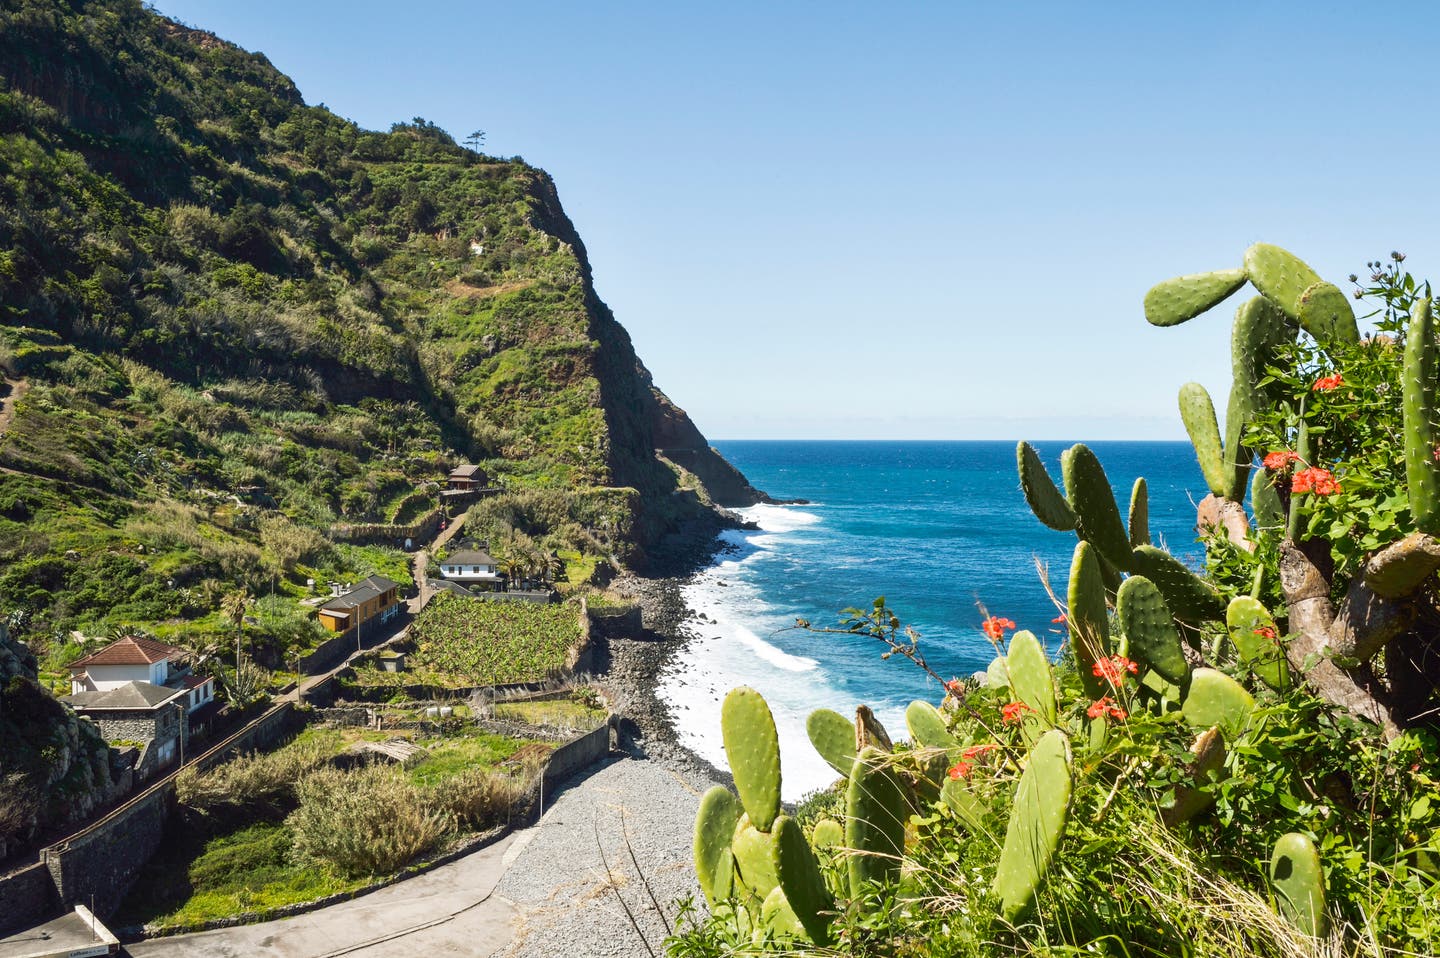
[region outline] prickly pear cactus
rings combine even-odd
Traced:
[[[1222,599],[1217,591],[1193,572],[1182,562],[1158,547],[1146,545],[1135,548],[1132,556],[1131,571],[1150,579],[1160,591],[1173,615],[1182,622],[1200,622],[1220,618],[1224,610]]]
[[[1270,688],[1280,690],[1288,687],[1291,680],[1290,669],[1273,619],[1262,603],[1247,595],[1232,600],[1227,608],[1226,619],[1228,634],[1243,663]]]
[[[1142,545],[1150,544],[1148,509],[1148,488],[1144,477],[1137,477],[1133,486],[1128,513],[1128,537],[1132,548]]]
[[[1170,611],[1157,587],[1147,578],[1134,574],[1123,583],[1117,597],[1117,616],[1127,641],[1129,656],[1153,669],[1170,682],[1183,686],[1189,678],[1190,668],[1185,658],[1181,640]]]
[[[1193,447],[1204,478],[1211,492],[1217,496],[1226,496],[1229,490],[1232,475],[1226,466],[1219,427],[1214,406],[1208,391],[1199,383],[1189,382],[1179,389],[1178,404],[1182,420]]]
[[[904,845],[905,826],[910,813],[903,784],[889,764],[890,755],[876,748],[867,746],[858,755],[850,777],[846,803],[846,843],[855,853],[847,861],[849,882],[852,897],[860,897],[867,882],[890,882],[898,874]]]
[[[941,799],[970,831],[977,834],[988,834],[984,824],[985,805],[981,798],[972,792],[963,781],[955,779],[947,779],[941,789]]]
[[[1285,515],[1282,501],[1269,473],[1264,470],[1256,470],[1251,485],[1251,504],[1258,530],[1272,530],[1277,531],[1283,528],[1285,523]]]
[[[1436,458],[1436,449],[1440,447],[1440,426],[1437,422],[1437,380],[1440,376],[1440,350],[1437,346],[1431,299],[1426,298],[1415,301],[1407,333],[1402,382],[1404,440],[1407,489],[1416,529],[1431,535],[1440,535],[1440,462]]]
[[[868,746],[872,746],[885,752],[893,752],[893,742],[883,725],[867,705],[857,705],[854,727],[854,737],[855,751],[858,753]]]
[[[783,815],[775,821],[774,834],[775,868],[781,889],[792,912],[808,938],[819,946],[828,945],[831,916],[835,906],[833,898],[826,886],[821,871],[801,826],[789,816]]]
[[[1323,280],[1307,264],[1283,248],[1265,243],[1256,243],[1244,253],[1245,270],[1251,283],[1267,298],[1294,320],[1300,320],[1300,299],[1304,292]]]
[[[1270,882],[1275,894],[1277,911],[1301,932],[1317,937],[1325,934],[1327,921],[1324,873],[1315,844],[1306,836],[1299,833],[1288,833],[1280,838],[1275,845],[1270,864]]]
[[[1253,458],[1252,451],[1244,447],[1242,440],[1245,427],[1273,402],[1273,388],[1260,385],[1267,369],[1275,360],[1276,351],[1285,341],[1293,342],[1298,331],[1293,320],[1262,295],[1244,302],[1237,310],[1232,329],[1232,386],[1227,410],[1224,449],[1228,476],[1227,489],[1222,495],[1236,501],[1242,501]]]
[[[1075,529],[1076,517],[1070,505],[1056,487],[1037,452],[1029,443],[1022,441],[1017,445],[1017,467],[1023,492],[1032,511],[1043,524],[1057,531],[1069,531]]]
[[[760,908],[760,918],[762,929],[767,930],[777,938],[805,940],[807,937],[805,928],[787,898],[782,887],[776,885],[765,898]]]
[[[1081,538],[1092,543],[1101,555],[1120,571],[1130,571],[1131,548],[1127,531],[1121,519],[1112,488],[1097,457],[1084,444],[1075,444],[1062,455],[1062,471],[1068,500],[1076,516],[1076,531]]]
[[[810,841],[813,849],[826,849],[841,845],[844,840],[844,828],[837,822],[828,818],[817,821],[813,827]]]
[[[992,659],[985,673],[984,686],[988,688],[1004,688],[1010,685],[1009,671],[1005,658],[1002,654]]]
[[[760,831],[768,831],[780,809],[781,772],[778,736],[771,712],[760,693],[748,687],[740,687],[731,691],[723,702],[721,720],[724,747],[739,796],[751,823]]]
[[[839,713],[828,709],[820,709],[812,712],[808,717],[806,723],[807,736],[818,753],[840,775],[848,778],[855,756],[855,729],[852,722]]]
[[[1349,296],[1332,284],[1321,281],[1310,286],[1301,295],[1297,303],[1298,319],[1302,327],[1320,343],[1327,346],[1337,343],[1354,344],[1360,342],[1356,320]]]
[[[935,749],[946,749],[955,747],[958,743],[950,732],[942,715],[934,706],[927,702],[917,700],[911,702],[905,713],[906,723],[913,743],[919,747]]]
[[[1152,325],[1166,327],[1182,323],[1207,311],[1227,298],[1245,284],[1247,277],[1245,269],[1231,269],[1176,277],[1157,284],[1148,291],[1144,300],[1145,317]]]
[[[734,865],[731,844],[742,812],[739,803],[731,792],[719,785],[707,791],[701,800],[694,828],[693,848],[696,873],[701,888],[712,908],[719,902],[731,897],[733,887]]]
[[[1182,705],[1182,716],[1192,728],[1220,727],[1228,739],[1233,742],[1245,729],[1254,706],[1254,699],[1239,683],[1224,673],[1208,668],[1197,668],[1192,672],[1190,685]]]
[[[1107,605],[1100,565],[1100,557],[1090,543],[1082,540],[1074,551],[1068,586],[1068,626],[1071,645],[1082,684],[1091,698],[1098,698],[1110,691],[1104,680],[1093,673],[1095,663],[1111,655]],[[1016,666],[1012,661],[1012,675]]]
[[[1006,658],[1013,698],[1028,707],[1033,721],[1021,726],[1026,738],[1032,744],[1042,731],[1055,726],[1057,714],[1057,698],[1051,664],[1040,642],[1031,632],[1022,630],[1012,635]]]
[[[774,835],[770,832],[762,831],[754,827],[747,815],[742,815],[737,824],[731,840],[731,850],[734,858],[736,882],[761,901],[778,885],[778,875],[775,869]]]
[[[1063,732],[1053,729],[1045,733],[1031,752],[1018,784],[992,890],[1001,900],[1002,914],[1007,921],[1015,921],[1031,906],[1067,824],[1072,783],[1069,741]]]

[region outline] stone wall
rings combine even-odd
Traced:
[[[50,873],[43,863],[38,862],[0,878],[0,937],[46,920],[59,909],[59,901]]]
[[[549,757],[544,774],[544,786],[547,791],[581,770],[589,767],[607,756],[611,748],[615,718],[612,714],[609,720],[598,728],[556,749]]]
[[[644,632],[642,610],[640,605],[618,606],[588,607],[592,631],[595,636],[606,638],[639,638]]]
[[[174,794],[173,779],[167,778],[91,826],[62,843],[42,850],[41,855],[62,905],[68,908],[76,903],[87,904],[99,917],[108,917],[118,906],[141,869],[160,847]]]

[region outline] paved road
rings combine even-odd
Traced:
[[[246,926],[152,940],[126,946],[132,958],[339,958],[408,958],[412,956],[461,955],[485,958],[495,954],[510,942],[514,907],[494,891],[508,864],[528,842],[528,832],[520,832],[445,866],[365,896],[299,916]]]

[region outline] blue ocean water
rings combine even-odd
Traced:
[[[1018,486],[1013,442],[820,441],[724,441],[715,446],[756,485],[777,498],[804,498],[809,504],[743,510],[763,531],[726,533],[727,553],[686,590],[687,602],[698,615],[690,625],[702,637],[683,654],[661,684],[683,742],[718,764],[724,764],[718,733],[719,700],[734,685],[749,684],[767,695],[781,730],[787,800],[827,783],[832,776],[804,739],[804,717],[822,705],[848,714],[863,701],[903,736],[903,708],[915,698],[939,699],[940,692],[921,670],[898,656],[882,661],[883,645],[872,639],[791,629],[798,617],[818,626],[838,625],[840,610],[884,596],[892,610],[921,634],[920,650],[932,668],[946,678],[984,669],[995,653],[979,627],[985,609],[1036,633],[1053,651],[1060,645],[1055,607],[1041,581],[1036,562],[1048,568],[1052,584],[1062,599],[1076,537],[1045,528],[1032,515]],[[1092,442],[1125,512],[1135,477],[1147,478],[1152,537],[1194,564],[1202,558],[1193,530],[1195,503],[1207,492],[1188,442]],[[1036,443],[1058,483],[1060,454],[1070,443]]]

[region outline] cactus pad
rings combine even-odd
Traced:
[[[1069,531],[1075,529],[1076,517],[1071,507],[1055,485],[1036,450],[1027,442],[1021,441],[1017,447],[1017,467],[1022,489],[1033,513],[1045,525],[1057,531]]]
[[[813,849],[826,849],[841,845],[844,840],[844,830],[840,823],[828,818],[817,821],[813,827],[810,841]]]
[[[1100,567],[1100,558],[1089,542],[1081,541],[1074,551],[1068,587],[1068,626],[1072,651],[1082,684],[1091,698],[1098,698],[1110,691],[1104,680],[1094,675],[1092,670],[1096,662],[1111,655],[1106,598]],[[1016,666],[1012,660],[1012,676]]]
[[[988,688],[1004,688],[1010,685],[1008,666],[1004,656],[1000,655],[992,659],[985,673],[984,686]]]
[[[804,927],[787,898],[782,887],[777,886],[765,897],[760,910],[760,920],[763,927],[781,939],[797,939],[804,940],[808,937]]]
[[[756,829],[746,815],[742,815],[737,824],[731,843],[731,849],[734,859],[736,880],[762,901],[778,884],[778,876],[775,870],[774,834]]]
[[[1032,903],[1060,841],[1067,822],[1072,783],[1069,741],[1062,731],[1053,729],[1045,733],[1031,752],[1018,784],[992,889],[1001,901],[1002,914],[1007,921],[1016,921]]]
[[[1057,699],[1051,665],[1040,642],[1031,632],[1021,630],[1011,637],[1006,659],[1014,700],[1025,704],[1045,728],[1054,727],[1057,715]]]
[[[773,848],[779,885],[795,917],[810,940],[823,947],[828,942],[831,917],[828,913],[834,909],[834,900],[826,886],[818,864],[801,827],[793,818],[782,814],[775,822]]]
[[[1264,296],[1256,296],[1242,304],[1237,310],[1232,329],[1232,384],[1227,409],[1224,448],[1228,480],[1226,490],[1220,494],[1226,498],[1242,502],[1254,454],[1242,442],[1245,427],[1273,403],[1275,387],[1260,385],[1268,366],[1274,363],[1277,349],[1287,341],[1293,342],[1297,331],[1294,321]]]
[[[1244,255],[1245,270],[1250,280],[1259,291],[1293,319],[1300,320],[1300,299],[1304,292],[1322,280],[1308,265],[1288,251],[1270,244],[1258,243],[1250,247]]]
[[[695,824],[693,846],[696,875],[707,900],[713,908],[716,903],[732,896],[734,862],[731,851],[731,845],[741,814],[740,802],[726,789],[717,785],[707,791],[701,800]]]
[[[1277,911],[1297,929],[1310,936],[1325,935],[1327,922],[1325,886],[1323,869],[1314,843],[1306,835],[1291,832],[1283,836],[1276,842],[1270,864],[1270,883],[1275,893]]]
[[[1270,474],[1264,470],[1256,470],[1251,486],[1251,506],[1255,519],[1257,531],[1282,529],[1285,521],[1284,510],[1278,491],[1273,483]]]
[[[866,883],[891,881],[898,875],[909,811],[903,784],[889,764],[889,755],[873,747],[866,747],[858,755],[850,777],[847,798],[846,844],[855,852],[847,860],[849,884],[852,897],[861,897]]]
[[[1117,615],[1126,638],[1129,656],[1147,665],[1171,683],[1183,685],[1191,672],[1173,618],[1158,588],[1146,577],[1135,575],[1127,579],[1120,588],[1117,600]]]
[[[1360,342],[1355,315],[1348,296],[1336,286],[1327,282],[1319,282],[1307,288],[1301,295],[1298,302],[1298,319],[1302,327],[1324,347],[1339,343],[1354,344]]]
[[[1166,327],[1180,324],[1205,312],[1233,294],[1247,281],[1245,269],[1233,269],[1181,276],[1158,283],[1145,294],[1144,309],[1147,321],[1156,326]]]
[[[937,709],[928,702],[917,700],[910,703],[905,712],[906,723],[913,742],[918,747],[941,749],[956,747],[957,742],[946,726],[945,719]]]
[[[1128,537],[1132,548],[1150,543],[1150,537],[1148,519],[1148,488],[1144,477],[1137,477],[1132,488],[1128,517]]]
[[[1437,346],[1431,299],[1421,298],[1414,303],[1407,332],[1402,378],[1403,424],[1407,490],[1416,529],[1432,535],[1440,535],[1440,462],[1435,459],[1435,449],[1440,446],[1440,427],[1437,423],[1437,381],[1440,377],[1440,351]]]
[[[1210,395],[1202,385],[1192,382],[1183,385],[1179,392],[1178,401],[1180,414],[1208,487],[1216,496],[1225,496],[1230,486],[1231,475],[1226,466],[1216,414]]]
[[[818,709],[809,715],[806,722],[807,734],[813,746],[823,759],[840,775],[848,778],[855,756],[855,730],[852,722],[839,713],[828,709]]]
[[[1244,664],[1271,689],[1281,690],[1290,685],[1290,671],[1274,620],[1264,605],[1254,598],[1243,596],[1232,600],[1227,609],[1226,620],[1229,636]]]
[[[1094,544],[1095,548],[1114,566],[1121,571],[1130,571],[1131,546],[1111,486],[1097,457],[1085,445],[1076,443],[1062,455],[1062,471],[1069,502],[1076,516],[1076,531],[1081,538]]]
[[[1181,562],[1165,551],[1154,546],[1145,545],[1136,548],[1132,556],[1132,571],[1151,580],[1160,591],[1173,615],[1182,622],[1197,622],[1220,618],[1225,608],[1218,592]]]
[[[761,831],[768,831],[780,809],[781,772],[778,737],[772,714],[760,693],[748,687],[740,687],[731,691],[723,702],[721,721],[724,748],[740,799],[751,822]]]
[[[987,834],[984,824],[985,805],[975,794],[969,790],[963,780],[947,779],[941,789],[941,801],[953,811],[963,824],[973,832],[979,834]]]
[[[1187,723],[1194,728],[1220,727],[1229,741],[1234,741],[1245,729],[1254,706],[1253,697],[1236,681],[1224,673],[1208,668],[1197,668],[1192,673],[1190,685],[1182,705],[1182,714]]]

